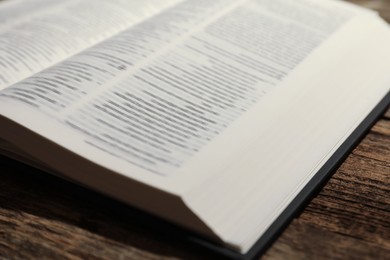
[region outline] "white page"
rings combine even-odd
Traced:
[[[266,168],[271,173],[279,163],[276,173],[281,172],[291,164],[281,164],[287,158],[282,156],[273,159],[271,155],[278,155],[285,145],[293,150],[288,140],[295,140],[280,130],[280,122],[290,117],[289,111],[290,97],[294,98],[320,79],[326,85],[326,78],[318,77],[324,68],[331,69],[337,65],[332,58],[340,54],[337,50],[337,44],[352,43],[336,30],[349,21],[354,9],[334,9],[332,3],[317,11],[316,1],[297,1],[283,14],[272,11],[273,1],[250,1],[241,9],[236,9],[234,4],[211,15],[209,19],[185,32],[180,30],[176,37],[168,38],[168,44],[150,53],[145,53],[147,59],[126,54],[116,55],[113,46],[110,47],[109,59],[103,59],[98,55],[106,55],[101,46],[111,46],[108,41],[32,78],[1,92],[3,97],[0,103],[0,111],[23,124],[89,159],[125,175],[166,190],[178,193],[196,187],[185,199],[193,209],[230,244],[240,247],[244,252],[253,240],[285,204],[281,203],[291,194],[281,192],[275,201],[257,197],[249,199],[247,192],[259,189],[272,193],[273,186],[261,186],[263,179],[275,185],[275,179],[266,175],[257,176],[261,169]],[[232,82],[237,81],[241,87],[250,81],[252,75],[256,84],[246,89],[244,96],[251,101],[255,98],[254,105],[242,103],[237,107],[250,112],[223,109],[219,120],[223,123],[228,121],[228,127],[202,144],[200,153],[186,154],[178,168],[169,178],[161,178],[162,174],[139,163],[128,163],[119,156],[121,142],[115,139],[116,145],[109,144],[101,137],[110,138],[111,132],[120,132],[126,128],[125,121],[110,116],[114,110],[106,106],[105,110],[103,104],[120,103],[114,96],[128,86],[137,93],[137,86],[132,86],[128,78],[145,79],[159,81],[145,75],[146,71],[164,70],[164,59],[179,64],[187,73],[189,67],[201,70],[207,64],[207,72],[199,73],[197,80],[209,80],[208,74],[212,71],[213,80],[219,77],[215,71],[224,72],[222,76]],[[312,43],[296,53],[290,45],[291,55],[278,57],[278,51],[272,52],[272,46],[260,46],[267,49],[273,56],[263,57],[264,53],[252,48],[259,46],[245,41],[245,36],[234,40],[228,32],[248,32],[230,25],[238,15],[234,12],[244,12],[247,23],[251,21],[253,12],[261,14],[269,7],[268,18],[259,21],[277,26],[286,21],[291,31],[299,34],[288,37],[290,30],[284,34],[285,45],[276,42],[279,50],[292,44],[301,46],[299,36],[306,37]],[[115,81],[102,82],[102,88],[84,83],[75,91],[63,84],[61,99],[56,102],[42,98],[35,92],[23,99],[23,91],[29,91],[36,80],[42,80],[48,74],[68,70],[73,61],[85,67],[87,58],[93,58],[98,68],[107,71],[92,79],[84,76],[84,80],[108,80],[106,76],[112,73]],[[294,17],[294,21],[288,16],[300,10],[305,11],[300,14],[324,15],[324,22],[338,13],[341,19],[334,19],[334,26],[324,23],[306,25],[307,20]],[[196,100],[193,94],[182,94],[191,102],[210,107],[211,102],[204,102],[208,96],[206,91]],[[256,229],[247,223],[259,221],[260,209],[253,206],[260,202],[267,209],[273,208],[256,225]],[[362,23],[351,24],[343,33],[361,39],[357,29]],[[265,34],[272,39],[272,33],[281,34],[282,30],[258,31],[259,35],[251,35],[251,41]],[[36,108],[20,114],[9,110],[11,104],[17,109],[25,109],[25,102]],[[271,148],[280,141],[272,135],[274,131],[284,138],[278,148]],[[158,94],[160,99],[178,101],[178,97]],[[92,72],[84,67],[80,70],[71,70],[80,80],[80,72]],[[128,57],[135,65],[118,62],[121,57]],[[300,186],[306,175],[295,178],[294,185]],[[225,69],[228,62],[234,65],[234,70]],[[144,95],[140,95],[135,100],[145,102]],[[121,34],[111,41],[121,42]],[[275,119],[278,123],[276,130],[272,128]],[[380,95],[384,88],[380,88],[374,95]],[[64,123],[74,123],[65,130]],[[188,90],[193,93],[197,91],[188,85]],[[223,218],[232,214],[230,222]],[[219,109],[206,114],[208,118]],[[372,59],[380,60],[376,52]],[[173,86],[167,86],[159,82],[166,90]],[[305,54],[310,56],[301,64]],[[335,76],[329,83],[338,82]],[[357,21],[371,21],[371,17]],[[155,35],[151,34],[146,46]],[[50,91],[47,83],[42,87]],[[292,8],[298,8],[293,12],[287,12]],[[97,113],[104,122],[98,121]],[[122,35],[132,34],[136,29]],[[387,63],[379,65],[382,70]],[[340,77],[347,82],[349,77]],[[324,156],[323,151],[315,156]],[[212,183],[208,188],[205,181]],[[354,71],[361,71],[358,65]],[[153,96],[155,105],[158,99]],[[206,84],[212,91],[211,84]],[[223,95],[230,95],[227,90]],[[49,93],[49,98],[56,96]],[[250,32],[251,26],[245,28]],[[223,59],[224,63],[215,61]],[[296,171],[303,170],[297,166]],[[115,129],[115,125],[123,128]],[[290,192],[290,188],[282,191]],[[286,61],[280,62],[281,57]],[[349,121],[345,126],[351,125]]]
[[[266,230],[324,164],[390,89],[390,75],[388,71],[390,64],[390,32],[387,24],[375,17],[360,17],[344,28],[305,61],[284,81],[269,99],[257,104],[235,124],[230,128],[203,153],[185,166],[188,173],[181,175],[187,177],[211,168],[220,169],[219,173],[206,179],[185,196],[188,205],[223,237],[229,237],[228,241],[245,253]],[[224,167],[211,160],[199,167],[199,163],[205,161],[218,151],[227,155],[221,155],[230,163]],[[233,147],[237,153],[232,156],[228,156],[229,147]],[[367,65],[372,69],[367,73]],[[240,135],[240,139],[233,138]]]
[[[202,28],[216,15],[227,11],[241,1],[230,1],[230,6],[226,0],[210,2],[197,0],[184,2],[169,10],[114,37],[63,62],[6,89],[1,94],[5,101],[11,99],[31,105],[42,112],[46,113],[79,134],[86,136],[85,143],[92,147],[106,151],[122,160],[138,165],[160,175],[165,175],[179,167],[182,163],[172,166],[176,161],[183,160],[180,156],[187,155],[190,151],[181,149],[179,137],[189,134],[190,129],[194,127],[185,122],[187,129],[180,128],[176,125],[172,125],[163,133],[161,119],[158,127],[147,125],[143,121],[137,132],[130,133],[126,136],[125,118],[116,122],[109,114],[101,111],[95,111],[99,104],[101,98],[108,99],[123,85],[130,85],[129,81],[135,80],[133,84],[138,85],[136,72],[141,72],[140,68],[150,63],[151,59],[163,59],[162,54],[175,52],[179,43],[189,38],[195,28]],[[142,151],[137,154],[133,154],[141,147],[135,147],[130,151],[125,151],[126,146],[135,146],[145,132],[148,131],[148,141],[151,147],[158,148],[153,151]],[[128,141],[117,150],[118,143],[108,144],[107,136]],[[161,159],[168,163],[157,164],[152,160],[161,157],[157,152],[168,151],[162,156],[170,155]],[[91,133],[91,129],[103,129],[100,136],[96,133]],[[174,146],[172,150],[168,145],[156,147],[161,141]],[[98,115],[99,118],[82,119],[88,115]],[[140,98],[146,97],[138,90],[134,89],[134,93],[141,93]],[[208,118],[196,118],[192,120],[201,120],[207,122]],[[116,128],[103,130],[108,125]],[[155,164],[153,169],[148,164]],[[135,139],[128,137],[138,135]],[[172,131],[177,128],[177,134]],[[191,151],[197,147],[190,147]],[[146,145],[140,142],[139,146]]]
[[[23,101],[58,119],[83,135],[87,144],[154,173],[165,176],[172,174],[201,150],[248,109],[277,85],[298,64],[340,26],[352,16],[352,12],[330,8],[320,9],[316,6],[305,6],[303,2],[275,10],[275,2],[264,1],[213,1],[187,1],[175,8],[98,45],[63,63],[30,78],[2,92],[1,96]],[[309,26],[303,15],[291,18],[287,15],[291,10],[315,16]],[[332,16],[332,24],[326,21]]]
[[[140,1],[114,0],[29,0],[27,1],[12,1],[0,6],[0,89],[8,86],[46,68],[91,46],[141,21],[146,19],[180,1],[178,0],[163,1],[153,0]]]

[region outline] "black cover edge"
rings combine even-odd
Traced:
[[[356,147],[379,118],[386,110],[390,105],[390,91],[384,97],[340,146],[328,160],[303,188],[287,207],[271,225],[266,231],[249,250],[247,253],[243,254],[237,252],[199,236],[190,231],[183,230],[182,228],[172,227],[171,224],[166,225],[157,219],[157,223],[151,223],[155,228],[166,231],[168,226],[171,226],[174,235],[181,237],[201,248],[208,250],[224,258],[245,260],[258,259],[272,244],[298,214],[300,214],[316,193],[317,194],[348,156],[352,150]]]
[[[316,195],[337,169],[349,154],[357,145],[378,119],[390,105],[390,91],[385,96],[343,143],[330,158],[312,178],[266,231],[249,250],[246,254],[242,254],[208,240],[208,239],[166,221],[101,194],[94,190],[87,189],[82,186],[62,179],[56,176],[41,171],[37,169],[29,173],[47,183],[66,187],[72,189],[75,196],[119,213],[132,215],[138,219],[140,225],[152,231],[161,232],[168,234],[168,238],[179,239],[187,241],[196,246],[201,250],[206,250],[214,254],[213,259],[220,258],[239,259],[246,260],[259,258],[279,236],[290,223],[307,205],[314,195]],[[0,162],[20,168],[31,169],[30,166],[24,165],[11,159],[0,156]]]
[[[303,188],[287,207],[248,251],[247,253],[242,254],[214,244],[205,240],[200,240],[195,237],[190,237],[189,239],[196,243],[209,249],[227,258],[244,260],[257,259],[267,250],[297,215],[303,211],[303,210],[313,197],[313,196],[317,194],[348,156],[352,150],[356,147],[369,131],[371,128],[390,105],[390,90],[350,135],[340,146],[328,160]]]
[[[350,135],[335,152],[298,194],[289,205],[257,241],[248,252],[240,257],[232,256],[233,258],[240,259],[254,259],[260,257],[285,229],[295,217],[307,205],[314,195],[316,195],[336,171],[352,151],[356,147],[369,131],[371,128],[390,105],[390,91],[383,98]]]

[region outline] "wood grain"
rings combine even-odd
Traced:
[[[41,173],[33,169],[2,161],[0,167],[0,258],[13,259],[161,259],[215,259],[216,256],[184,242],[175,240],[169,233],[157,233],[140,226],[137,216],[124,210],[114,210],[95,201],[93,193]],[[388,110],[349,156],[330,180],[299,216],[298,215],[283,233],[264,255],[265,259],[390,259],[390,110]],[[390,22],[390,1],[364,1],[356,0],[352,1],[380,11],[385,18]]]
[[[390,146],[390,123],[389,118],[383,117],[373,128],[360,144],[346,160],[321,191],[311,202],[304,211],[286,230],[283,234],[266,253],[265,259],[308,258],[327,259],[331,258],[346,259],[389,259],[390,253]]]

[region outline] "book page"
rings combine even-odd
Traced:
[[[354,13],[341,9],[323,8],[313,3],[309,5],[306,1],[299,1],[293,4],[278,4],[274,1],[258,0],[247,1],[187,1],[76,56],[3,91],[0,95],[3,99],[10,99],[30,105],[36,109],[49,115],[84,137],[86,144],[153,173],[164,176],[171,175],[221,133],[254,104],[258,102],[271,91],[309,54],[352,17]],[[296,15],[290,16],[292,9]]]
[[[42,143],[27,139],[14,129],[0,128],[0,134],[56,169],[66,168],[68,176],[100,190],[115,190],[111,194],[127,194],[129,187],[111,185],[120,175],[171,194],[180,194],[186,205],[229,245],[242,252],[246,252],[254,242],[276,218],[321,164],[388,90],[390,53],[385,51],[390,42],[390,36],[382,37],[388,30],[374,14],[331,1],[324,2],[305,0],[286,1],[268,0],[234,1],[210,1],[188,0],[71,58],[1,91],[0,96],[0,115],[7,117],[86,159],[111,170],[110,178],[98,179],[94,171],[81,171],[66,157],[55,157],[57,150],[38,150]],[[368,65],[376,68],[369,73],[365,73]],[[141,205],[145,209],[152,208],[154,203]]]
[[[256,104],[224,132],[223,136],[204,149],[201,154],[185,165],[181,175],[194,186],[194,180],[189,177],[201,172],[214,170],[220,172],[206,179],[186,194],[185,200],[188,205],[208,222],[221,237],[229,237],[230,243],[242,252],[247,252],[250,248],[264,233],[300,192],[318,172],[335,152],[390,90],[390,75],[388,71],[390,64],[390,27],[376,16],[364,15],[351,20],[308,57],[265,98]],[[215,159],[216,153],[225,160],[224,166]],[[228,154],[234,150],[233,156]]]
[[[166,1],[150,0],[141,1],[119,0],[19,0],[6,2],[0,5],[0,89],[6,87],[81,51],[135,24],[152,16],[179,1],[173,0]]]

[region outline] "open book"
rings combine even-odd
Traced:
[[[0,5],[0,149],[2,154],[96,190],[190,230],[243,255],[254,255],[256,245],[285,214],[289,214],[289,207],[298,203],[327,175],[329,170],[364,129],[389,102],[390,76],[390,28],[374,12],[342,2],[327,0],[213,0],[142,0],[7,0]]]

